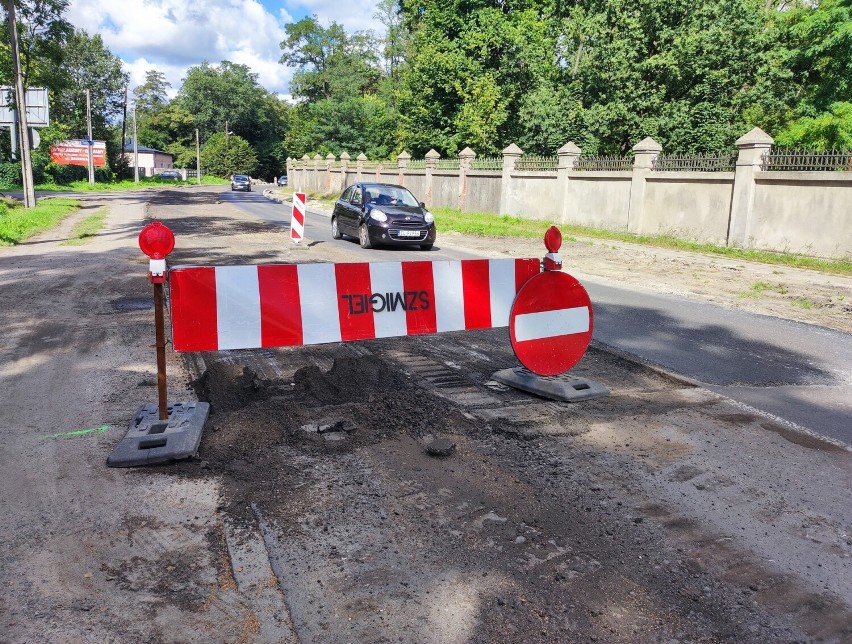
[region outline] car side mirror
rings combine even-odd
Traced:
[[[419,202],[420,207],[422,208],[426,208],[425,203],[425,202],[420,201],[422,202]]]

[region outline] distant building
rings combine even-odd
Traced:
[[[140,176],[153,176],[160,173],[164,170],[173,168],[173,156],[167,152],[140,145],[137,148],[139,172]],[[134,167],[134,149],[132,140],[125,142],[123,149],[123,155],[131,169]]]

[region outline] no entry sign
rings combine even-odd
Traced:
[[[514,302],[510,317],[510,338],[516,356],[523,365],[532,372],[544,376],[553,376],[563,373],[575,365],[584,354],[591,339],[593,328],[593,316],[592,307],[588,294],[580,283],[570,275],[557,271],[546,271],[532,277],[523,285]]]

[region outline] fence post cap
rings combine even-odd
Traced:
[[[425,158],[430,159],[437,159],[441,156],[436,150],[432,149],[431,149],[425,154]]]
[[[476,153],[469,147],[464,148],[459,154],[460,159],[461,158],[476,158]]]
[[[409,154],[404,150],[398,155],[397,154],[397,159],[407,160],[411,158],[411,155]]]
[[[513,143],[506,148],[501,152],[505,156],[523,156],[523,150],[518,146]]]
[[[369,159],[368,158],[364,153],[360,153],[356,159],[356,160],[361,161],[366,161]]]
[[[771,145],[774,143],[774,139],[757,126],[735,141],[735,144],[739,147],[764,146]]]
[[[635,153],[648,153],[661,152],[663,147],[651,137],[647,137],[635,145],[632,149]]]
[[[573,141],[569,141],[560,148],[556,153],[560,156],[581,155],[581,150]]]
[[[350,160],[351,157],[350,156],[347,152],[344,151],[340,156],[340,158],[342,161],[346,161]]]

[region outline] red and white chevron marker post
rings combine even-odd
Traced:
[[[514,351],[519,360],[529,371],[542,376],[552,376],[564,373],[576,364],[584,354],[592,337],[593,327],[593,309],[587,292],[575,278],[561,271],[561,259],[558,254],[562,241],[561,234],[557,228],[552,226],[545,235],[545,242],[548,252],[544,260],[545,271],[533,277],[521,288],[512,307],[510,323],[510,337]]]
[[[540,271],[539,259],[458,260],[336,264],[290,264],[201,267],[174,267],[169,273],[174,350],[183,352],[292,346],[508,326],[513,301],[523,285]]]
[[[305,207],[306,197],[305,193],[295,192],[293,195],[293,201],[290,232],[290,237],[293,242],[297,244],[304,238]]]

